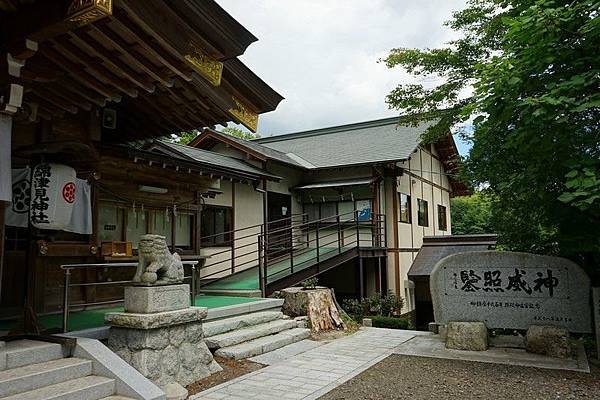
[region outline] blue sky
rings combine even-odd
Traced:
[[[273,135],[382,118],[398,115],[396,111],[390,110],[385,102],[386,95],[399,83],[419,82],[432,86],[441,81],[430,78],[416,80],[401,69],[388,70],[379,60],[387,55],[390,49],[395,47],[424,48],[440,47],[456,37],[456,33],[443,26],[443,22],[451,18],[451,12],[464,8],[465,0],[436,0],[414,1],[379,0],[218,0],[219,4],[256,36],[260,40],[252,44],[241,58],[248,66],[285,98],[276,111],[261,115],[258,132],[263,136]],[[457,140],[460,152],[464,154],[469,146]]]

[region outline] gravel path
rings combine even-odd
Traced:
[[[472,399],[526,399],[530,400],[573,399],[600,399],[600,368],[592,366],[591,374],[553,370],[432,358],[392,355],[320,398],[325,400],[402,399],[421,400]]]

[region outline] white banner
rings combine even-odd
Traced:
[[[91,205],[92,201],[91,196],[91,185],[86,180],[82,179],[76,178],[75,182],[76,188],[75,195],[75,199],[70,220],[64,230],[70,232],[81,234],[92,234],[92,210]]]
[[[5,223],[7,226],[24,227],[28,227],[28,216],[30,204],[30,168],[25,168],[21,169],[12,169],[12,202],[10,206],[5,209]]]

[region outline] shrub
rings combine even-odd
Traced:
[[[401,329],[409,329],[409,322],[400,318],[383,316],[372,316],[372,326],[378,328]]]
[[[351,315],[355,315],[361,317],[369,315],[383,316],[388,317],[397,316],[401,314],[401,310],[403,306],[403,298],[394,294],[390,291],[384,296],[378,294],[365,298],[360,301],[355,299],[345,299],[343,302],[343,307],[346,312]]]
[[[301,282],[301,286],[305,289],[314,289],[317,287],[318,283],[318,278],[316,277],[311,277]]]

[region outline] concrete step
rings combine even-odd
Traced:
[[[0,397],[8,396],[29,391],[47,386],[90,375],[92,372],[92,361],[76,358],[64,358],[60,359],[44,362],[6,370],[0,372]]]
[[[283,318],[283,313],[280,311],[261,311],[259,312],[253,312],[222,319],[207,322],[203,323],[203,329],[205,338],[211,337],[235,330],[276,320]]]
[[[59,359],[63,357],[62,347],[60,344],[29,340],[16,340],[14,341],[8,341],[0,350],[0,370],[4,370],[21,367],[26,365],[39,363]]]
[[[208,310],[207,316],[203,322],[207,322],[231,317],[244,315],[261,311],[281,311],[281,308],[284,302],[284,299],[272,298],[262,298],[247,303],[237,304],[222,307],[210,308]]]
[[[38,389],[2,398],[2,400],[98,400],[113,395],[115,391],[115,381],[112,379],[92,375],[92,376],[83,377],[48,386]]]
[[[103,397],[105,398],[99,399],[102,400],[136,400],[129,397],[122,396],[116,395],[112,395],[114,396]]]
[[[277,319],[272,321],[235,330],[206,338],[205,341],[208,347],[212,350],[235,345],[262,337],[275,334],[282,331],[292,329],[297,327],[297,321],[286,319]]]
[[[295,328],[280,332],[274,335],[266,336],[262,337],[246,342],[232,346],[221,348],[214,353],[219,357],[234,359],[238,360],[266,353],[290,344],[300,341],[309,337],[310,335],[310,330],[302,328]]]

